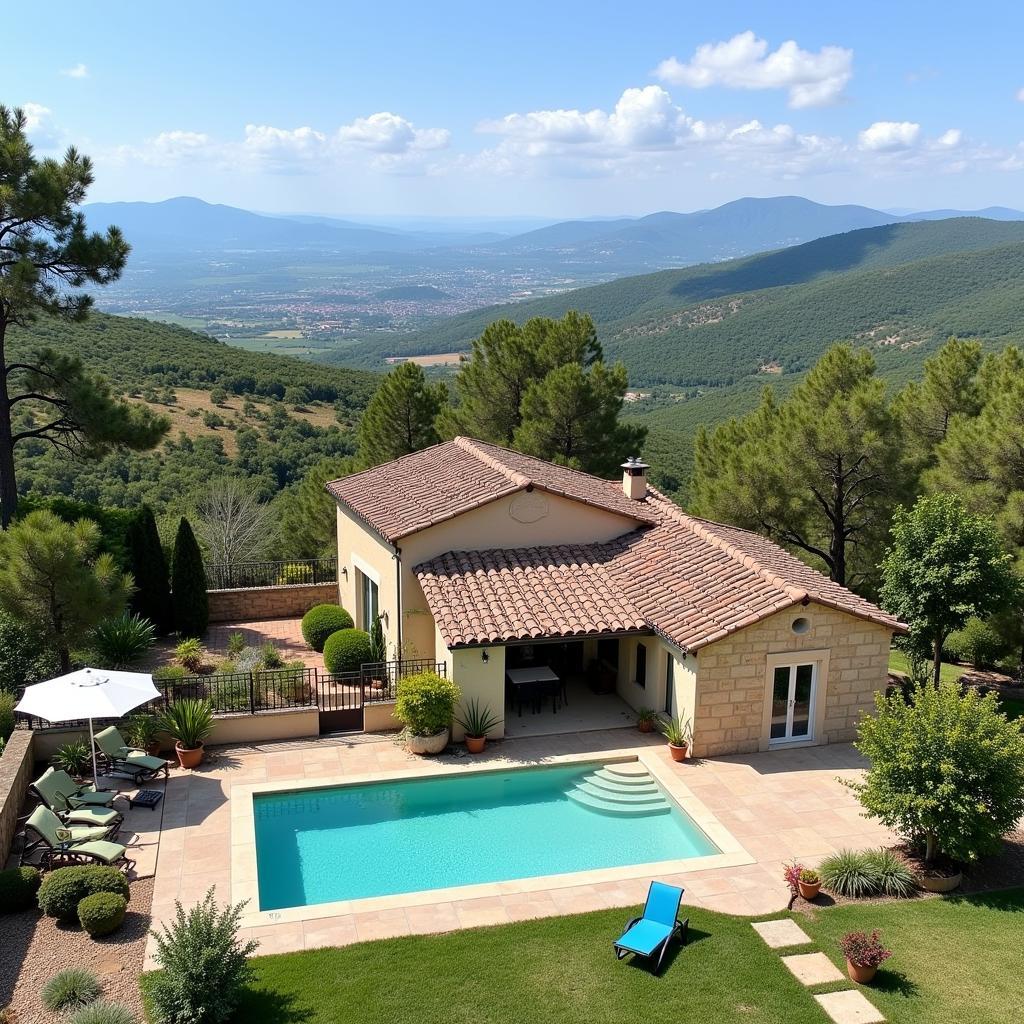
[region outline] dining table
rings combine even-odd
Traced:
[[[529,702],[534,713],[540,712],[544,698],[551,696],[552,700],[552,711],[557,714],[559,699],[562,693],[562,679],[547,665],[518,667],[506,670],[506,678],[517,707],[517,715],[521,717],[523,704]]]

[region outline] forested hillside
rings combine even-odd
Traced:
[[[729,383],[757,370],[762,363],[787,358],[786,370],[806,368],[831,341],[880,327],[919,328],[925,334],[946,335],[947,294],[977,312],[978,331],[999,337],[1006,325],[1000,312],[984,313],[990,299],[985,286],[1001,287],[984,276],[991,268],[1000,280],[1019,284],[1020,252],[1011,247],[1024,245],[1024,223],[962,218],[944,221],[887,225],[835,235],[773,253],[623,279],[538,300],[485,309],[451,319],[399,341],[393,338],[347,349],[337,357],[353,365],[379,366],[385,355],[461,351],[493,320],[504,317],[520,322],[534,316],[561,317],[569,308],[584,311],[594,317],[607,354],[626,362],[632,383]],[[890,268],[903,268],[904,276],[893,273]]]
[[[312,365],[297,359],[236,349],[179,327],[94,313],[80,325],[41,320],[29,330],[12,330],[7,339],[12,359],[38,345],[48,345],[81,358],[90,372],[102,374],[119,394],[145,403],[172,420],[172,428],[163,442],[151,453],[120,449],[100,459],[69,458],[42,441],[27,441],[16,448],[19,491],[61,495],[111,506],[132,507],[147,501],[162,515],[186,509],[215,477],[238,472],[253,479],[258,493],[267,500],[302,477],[322,459],[346,456],[355,450],[354,428],[380,379],[373,373]]]

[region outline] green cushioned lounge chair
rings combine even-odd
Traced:
[[[168,775],[168,762],[161,758],[148,755],[140,749],[128,746],[115,726],[111,726],[95,734],[94,740],[98,753],[98,758],[102,763],[102,770],[108,774],[121,774],[131,777],[137,782],[152,778],[162,773],[165,779]]]
[[[97,862],[102,864],[121,867],[124,871],[134,866],[135,861],[126,857],[126,846],[105,839],[106,830],[65,824],[47,807],[40,805],[33,810],[26,822],[25,829],[26,840],[21,855],[22,864],[38,851],[42,866],[49,868],[60,864]]]
[[[628,922],[622,935],[613,944],[617,958],[621,960],[628,954],[644,957],[653,963],[655,974],[660,971],[671,940],[678,936],[685,945],[689,919],[679,921],[678,914],[684,889],[653,880],[650,886],[643,915]]]
[[[123,815],[110,805],[117,794],[110,792],[103,793],[92,791],[81,793],[81,788],[65,771],[49,768],[41,777],[31,784],[30,789],[38,798],[64,822],[69,824],[101,827],[113,833],[118,830],[123,820]]]

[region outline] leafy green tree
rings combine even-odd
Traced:
[[[447,389],[443,383],[435,385],[428,384],[423,369],[418,364],[407,362],[398,365],[387,374],[366,408],[358,431],[358,450],[361,464],[373,467],[438,443],[439,437],[434,423],[447,398]]]
[[[885,606],[911,627],[911,638],[918,650],[929,649],[932,653],[934,683],[939,682],[943,643],[952,631],[962,629],[970,617],[985,618],[1014,601],[1020,594],[1020,583],[1012,568],[1012,557],[1004,550],[998,531],[990,518],[970,513],[957,495],[941,494],[920,498],[912,509],[898,508],[893,519],[892,544],[882,561],[882,598]]]
[[[898,420],[886,399],[884,382],[875,376],[875,363],[869,352],[838,344],[827,352],[781,405],[768,389],[760,407],[746,417],[726,423],[711,433],[701,428],[696,439],[692,509],[699,514],[760,532],[823,564],[833,580],[841,584],[862,583],[873,568],[894,506],[914,482],[906,473]]]
[[[1024,738],[1020,721],[1007,721],[994,693],[983,697],[972,687],[963,694],[955,683],[917,686],[906,700],[902,694],[876,695],[876,714],[862,718],[856,747],[870,763],[863,781],[850,783],[865,809],[921,851],[929,863],[941,854],[963,862],[998,850],[1002,836],[1013,829],[1024,813]]]
[[[131,603],[134,611],[151,621],[162,636],[173,629],[173,612],[168,565],[152,510],[148,505],[143,505],[133,518],[126,532],[126,546],[136,588]]]
[[[460,433],[504,446],[511,446],[522,419],[521,405],[529,386],[540,381],[551,371],[569,363],[587,367],[603,358],[592,319],[571,309],[560,319],[534,318],[521,325],[507,319],[491,323],[473,343],[470,355],[463,363],[455,379],[457,404],[444,412],[439,425],[442,434],[450,437]]]
[[[345,477],[356,470],[356,461],[350,457],[325,459],[311,468],[298,483],[292,485],[275,499],[273,510],[277,525],[277,539],[275,548],[283,558],[314,558],[335,556],[337,552],[337,505],[326,489],[327,482]]]
[[[630,455],[639,453],[646,433],[645,428],[634,424],[621,424],[618,419],[627,385],[626,371],[621,363],[610,369],[598,361],[585,370],[578,362],[568,362],[548,372],[542,380],[532,382],[522,400],[522,421],[514,436],[514,446],[525,453],[599,475],[614,476],[622,462]]]
[[[187,638],[201,638],[207,629],[209,618],[206,576],[200,549],[187,518],[181,517],[175,539],[172,563],[172,594],[175,626],[179,634]]]
[[[108,553],[98,553],[101,532],[94,522],[84,519],[72,524],[63,521],[50,511],[38,510],[13,524],[0,538],[0,607],[14,618],[37,632],[45,643],[55,649],[63,672],[71,671],[71,649],[83,641],[91,629],[104,619],[118,615],[124,608],[132,589],[131,577],[117,568],[114,558]]]
[[[76,322],[87,317],[93,296],[78,290],[85,284],[104,285],[119,278],[130,248],[114,226],[105,235],[87,232],[83,214],[77,210],[93,180],[91,161],[70,147],[62,160],[36,158],[26,136],[25,113],[0,106],[0,523],[6,530],[16,511],[18,493],[14,454],[17,445],[39,438],[68,455],[96,455],[118,445],[141,450],[153,447],[168,430],[169,422],[145,406],[116,400],[104,380],[88,372],[78,358],[44,346],[12,359],[7,350],[7,331],[11,326],[24,326],[42,314]]]

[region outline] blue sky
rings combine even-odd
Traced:
[[[345,214],[589,216],[698,209],[745,195],[801,194],[824,202],[857,202],[879,207],[1024,206],[1024,9],[1020,4],[981,2],[955,7],[913,3],[832,4],[525,2],[503,5],[455,2],[345,3],[181,0],[169,6],[114,2],[86,6],[56,1],[8,14],[0,102],[27,107],[37,148],[50,152],[74,142],[93,156],[98,170],[93,200],[154,200],[184,193],[255,209]],[[52,31],[62,16],[69,28]]]

